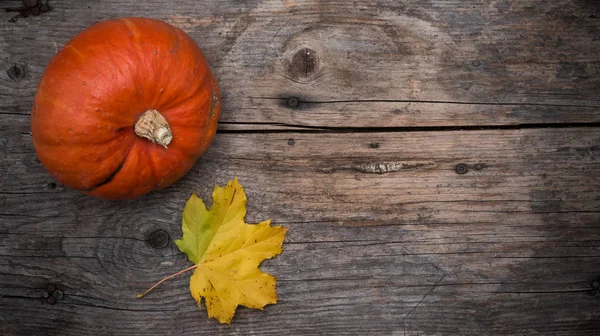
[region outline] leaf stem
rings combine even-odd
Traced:
[[[182,270],[176,273],[166,277],[161,280],[155,284],[143,293],[136,296],[138,299],[142,298],[159,285],[167,280],[168,280],[176,276],[194,269],[198,267],[199,265],[197,264]]]

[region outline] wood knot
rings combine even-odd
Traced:
[[[18,62],[10,66],[6,72],[9,78],[13,80],[14,81],[18,82],[26,78],[26,77],[28,73],[28,68],[26,64],[24,63]]]
[[[292,75],[295,79],[312,79],[319,69],[319,59],[316,52],[314,50],[307,48],[303,48],[294,55],[290,64],[289,70]]]
[[[150,236],[148,239],[149,244],[154,248],[159,249],[161,249],[167,247],[169,243],[170,239],[170,235],[165,231],[161,229],[160,230],[154,231]]]

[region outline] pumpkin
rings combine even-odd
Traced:
[[[84,30],[65,45],[48,64],[39,83],[31,114],[31,128],[34,147],[40,161],[53,177],[66,186],[96,197],[111,199],[129,199],[169,186],[188,172],[198,158],[209,146],[215,134],[221,108],[219,88],[202,52],[193,40],[181,30],[162,21],[146,18],[121,18],[98,23]]]

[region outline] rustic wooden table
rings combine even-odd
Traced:
[[[247,0],[178,1],[66,0],[49,2],[53,11],[11,20],[17,12],[0,12],[0,335],[207,335],[211,334],[300,335],[600,335],[600,290],[593,287],[600,275],[600,2],[591,0],[553,1],[466,0],[462,1],[380,0]],[[37,84],[45,65],[71,37],[94,22],[124,16],[146,16],[162,19],[185,30],[204,49],[223,91],[223,114],[215,142],[187,176],[167,189],[133,201],[113,202],[90,198],[56,183],[37,160],[31,141],[28,117]],[[181,236],[181,210],[193,191],[208,200],[214,184],[224,184],[236,175],[247,189],[249,222],[267,219],[290,228],[283,254],[263,264],[263,269],[277,277],[280,302],[261,311],[240,308],[231,326],[220,325],[197,307],[188,290],[189,274],[167,282],[142,301],[134,296],[165,276],[190,265],[171,240]],[[2,8],[20,7],[21,1],[2,1]]]

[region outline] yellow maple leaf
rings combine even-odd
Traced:
[[[208,211],[202,200],[194,193],[185,206],[182,223],[183,237],[175,241],[180,250],[188,255],[189,259],[195,264],[195,271],[190,281],[190,291],[200,307],[202,298],[205,299],[209,317],[214,317],[221,323],[230,323],[239,304],[250,308],[263,309],[264,305],[277,303],[276,280],[272,275],[261,272],[258,267],[263,260],[271,258],[281,253],[287,229],[279,226],[270,227],[270,219],[256,225],[244,223],[247,199],[243,188],[236,178],[224,187],[216,186],[213,192],[213,204]]]

